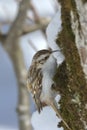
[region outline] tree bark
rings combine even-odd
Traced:
[[[80,20],[80,16],[77,5],[77,0],[58,0],[61,6],[61,12],[62,26],[62,30],[58,35],[58,37],[56,41],[60,48],[63,48],[62,51],[65,57],[65,61],[60,66],[55,77],[56,83],[57,81],[58,86],[60,86],[57,91],[60,91],[61,96],[60,105],[61,105],[60,110],[62,116],[72,130],[86,130],[87,126],[87,83],[86,74],[84,70],[84,66],[82,62],[82,61],[84,58],[82,57],[85,57],[86,60],[87,55],[84,51],[83,56],[82,56],[80,49],[82,49],[83,48],[79,48],[83,46],[84,50],[87,45],[87,42],[85,45],[83,39],[82,43],[78,42],[81,37],[82,25]],[[73,30],[72,23],[76,24],[74,23],[78,22],[78,26],[76,31]],[[72,21],[72,17],[71,13],[73,13],[74,21]],[[62,125],[65,130],[67,130],[63,124]],[[84,0],[81,1],[83,5],[84,5]],[[77,31],[78,33],[75,32]],[[77,39],[78,36],[78,41]]]

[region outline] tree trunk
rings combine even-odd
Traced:
[[[65,61],[61,64],[55,77],[55,79],[57,83],[60,88],[58,88],[58,92],[59,90],[61,95],[60,106],[61,104],[60,109],[61,114],[64,119],[68,124],[72,130],[86,130],[87,128],[87,81],[87,48],[87,38],[86,33],[87,35],[87,30],[85,29],[85,25],[87,26],[87,22],[86,22],[84,26],[84,21],[87,20],[85,16],[86,15],[87,17],[87,12],[86,10],[87,6],[86,4],[86,0],[58,0],[61,6],[61,13],[62,25],[62,29],[60,33],[59,32],[58,37],[56,41],[58,45],[61,48],[63,48],[62,51],[65,57]],[[61,125],[67,130],[63,124]],[[85,15],[84,16],[84,12],[86,13]]]

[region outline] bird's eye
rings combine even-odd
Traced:
[[[48,56],[45,57],[41,60],[38,62],[41,64],[45,63],[48,58]]]
[[[43,59],[46,60],[47,60],[49,56],[47,56]]]

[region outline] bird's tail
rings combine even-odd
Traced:
[[[52,108],[53,108],[59,118],[63,121],[64,125],[69,129],[67,130],[71,130],[71,129],[68,125],[64,120],[60,114],[58,110],[58,107],[56,101],[50,104]]]

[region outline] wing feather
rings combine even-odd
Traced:
[[[32,66],[31,66],[28,72],[28,78],[27,83],[28,81],[27,85],[28,83],[27,87],[30,92],[31,92],[34,99],[39,113],[40,113],[40,112],[42,109],[42,104],[40,100],[40,97],[42,89],[42,84],[41,86],[42,80],[42,74],[41,69],[36,69],[36,67]]]

